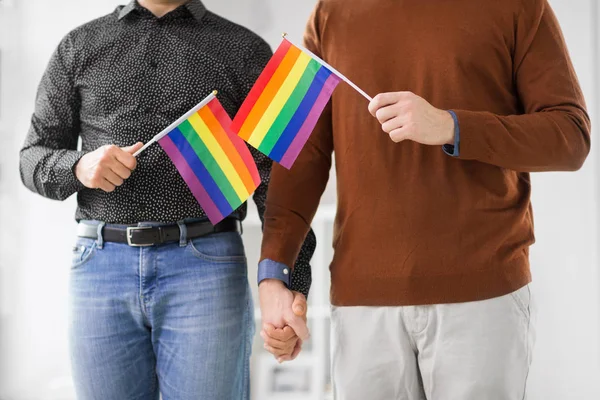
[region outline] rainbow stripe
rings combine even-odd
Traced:
[[[173,162],[184,180],[212,223],[216,224],[229,215],[246,201],[260,184],[260,177],[252,156],[246,144],[229,129],[232,122],[218,100],[213,97],[210,101],[201,103],[185,115],[171,127],[166,135],[157,140]]]
[[[341,82],[339,77],[308,54],[284,39],[282,43],[255,84],[233,121],[232,130],[254,147],[288,169],[292,166],[301,150],[304,146],[337,85]]]

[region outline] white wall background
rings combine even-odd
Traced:
[[[51,202],[31,194],[21,187],[18,177],[18,151],[27,130],[36,87],[51,53],[62,36],[79,24],[111,11],[121,1],[43,0],[12,0],[12,7],[0,6],[0,45],[2,68],[0,82],[0,400],[63,400],[61,386],[68,387],[68,360],[66,340],[66,297],[70,249],[74,236],[74,199],[61,203]],[[529,398],[535,400],[600,400],[600,261],[598,252],[600,217],[600,148],[594,139],[594,151],[583,170],[575,174],[544,174],[534,176],[533,200],[536,218],[537,243],[532,250],[534,289],[538,305],[538,337],[529,384]],[[561,22],[595,122],[600,110],[600,38],[597,25],[600,14],[597,0],[551,0]],[[215,11],[250,27],[276,46],[283,30],[299,39],[314,0],[205,0],[206,5]],[[330,190],[329,201],[334,201]]]

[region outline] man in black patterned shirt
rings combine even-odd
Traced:
[[[255,34],[206,10],[200,0],[139,0],[78,28],[65,37],[54,54],[40,85],[31,127],[21,153],[21,179],[29,189],[51,199],[63,200],[77,192],[78,239],[74,248],[71,276],[71,353],[77,398],[106,400],[157,399],[160,392],[164,400],[207,399],[249,399],[249,360],[254,330],[253,309],[240,226],[247,213],[245,204],[227,219],[213,227],[160,145],[150,147],[136,160],[132,153],[215,89],[219,89],[219,99],[231,117],[236,112],[272,54],[268,45]],[[262,279],[279,279],[298,292],[296,300],[307,294],[310,283],[310,261],[316,241],[311,232],[302,250],[294,274],[266,267],[259,271]],[[263,182],[253,196],[262,219],[272,161],[250,147]],[[289,331],[307,337],[305,321],[291,314],[292,299],[287,296]],[[298,337],[286,336],[292,349]],[[83,144],[77,151],[79,137]]]

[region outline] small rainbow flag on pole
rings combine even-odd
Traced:
[[[231,120],[216,97],[216,91],[156,136],[134,155],[136,156],[153,143],[158,142],[172,161],[212,223],[216,224],[229,215],[248,199],[261,182],[257,168],[249,149],[241,139],[230,131]]]
[[[292,166],[309,137],[337,85],[343,79],[371,101],[370,97],[340,73],[308,50],[289,41],[285,36],[283,41],[257,81],[233,121],[232,130],[254,147],[288,169]]]

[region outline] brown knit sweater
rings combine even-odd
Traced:
[[[527,251],[534,241],[529,172],[578,170],[590,150],[590,123],[585,104],[558,22],[546,0],[320,0],[310,21],[305,36],[306,46],[373,95],[383,92],[412,91],[440,109],[455,110],[459,123],[460,157],[447,156],[439,146],[426,146],[411,142],[393,143],[369,113],[366,100],[345,84],[341,84],[291,172],[277,165],[273,170],[267,204],[262,257],[293,266],[326,185],[334,153],[336,162],[338,205],[333,244],[335,251],[332,263],[332,303],[339,306],[366,305],[409,305],[471,301],[506,295],[531,281]]]

